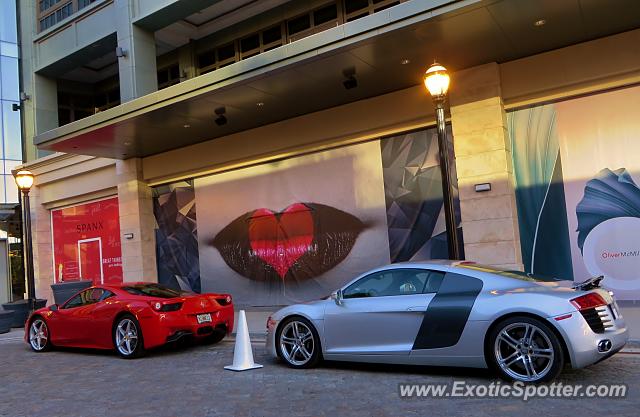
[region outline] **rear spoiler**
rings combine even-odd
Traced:
[[[604,279],[604,275],[599,276],[591,278],[587,280],[580,283],[575,284],[572,288],[574,289],[586,291],[600,287],[600,282]]]

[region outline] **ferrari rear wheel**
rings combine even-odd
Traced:
[[[32,349],[37,352],[43,352],[48,350],[51,348],[50,335],[49,329],[45,321],[40,317],[35,317],[32,321],[29,327],[29,343]]]
[[[113,335],[114,345],[119,355],[124,358],[128,359],[140,357],[144,354],[144,350],[141,327],[134,316],[127,314],[119,318],[114,327]]]
[[[292,317],[284,320],[276,335],[276,349],[279,357],[285,360],[290,367],[295,368],[310,368],[315,366],[321,359],[321,350],[319,338],[314,326],[310,321],[302,317]]]
[[[535,383],[549,381],[555,378],[561,371],[564,365],[564,360],[562,347],[558,338],[548,325],[536,318],[524,317],[511,317],[501,322],[492,330],[490,338],[490,361],[503,379],[509,380]]]

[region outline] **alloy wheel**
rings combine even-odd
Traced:
[[[45,322],[41,319],[37,319],[32,322],[30,327],[29,336],[29,340],[30,344],[34,350],[38,351],[42,351],[46,348],[49,337],[49,333],[48,328]]]
[[[312,359],[315,347],[314,339],[312,331],[306,324],[300,321],[295,320],[286,324],[280,335],[280,349],[285,360],[293,365],[300,366],[304,365]]]
[[[130,318],[125,318],[118,323],[115,336],[117,349],[122,355],[129,356],[135,353],[138,342],[138,333],[136,324]]]
[[[497,364],[505,374],[518,381],[531,382],[541,380],[548,374],[554,363],[555,353],[552,342],[543,330],[534,324],[522,322],[517,322],[508,325],[501,329],[494,342],[494,353]]]

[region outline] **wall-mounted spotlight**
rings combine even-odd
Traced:
[[[215,109],[215,113],[217,116],[215,120],[215,122],[218,126],[222,126],[226,124],[227,123],[227,119],[225,115],[226,111],[225,107],[220,107]]]
[[[122,58],[127,56],[127,52],[124,48],[120,47],[116,47],[116,55],[118,58]]]
[[[343,75],[347,78],[343,81],[343,85],[345,89],[349,90],[357,87],[358,85],[357,79],[355,78],[355,74],[356,72],[355,67],[350,67],[343,70]]]

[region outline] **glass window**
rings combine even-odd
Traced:
[[[5,42],[0,42],[0,55],[8,56],[11,57],[18,58],[18,48],[17,44],[13,43]]]
[[[314,25],[319,25],[328,22],[337,20],[337,4],[332,4],[317,10],[313,13],[314,19]]]
[[[88,291],[88,295],[86,300],[86,304],[89,304],[96,303],[103,300],[105,295],[106,295],[107,291],[101,288],[93,288]]]
[[[424,289],[431,272],[427,270],[419,269],[392,269],[374,273],[364,277],[354,283],[344,290],[343,294],[344,298],[356,298],[421,294]]]
[[[311,17],[307,14],[301,16],[291,20],[287,22],[288,31],[289,35],[292,35],[298,33],[311,27],[310,18]]]
[[[158,284],[138,284],[125,287],[122,287],[122,289],[130,294],[140,296],[156,297],[163,298],[173,298],[179,296],[187,292],[175,290],[165,286]]]
[[[88,291],[84,291],[79,294],[73,297],[64,304],[62,308],[67,309],[78,307],[83,305],[84,303],[84,299],[83,294],[86,298],[86,292]]]
[[[20,161],[10,160],[4,160],[4,174],[8,175],[12,175],[12,170],[16,168],[18,166],[23,164],[24,163]]]
[[[2,56],[0,58],[0,74],[2,86],[2,99],[7,100],[19,101],[19,89],[18,66],[18,60],[12,57]]]
[[[369,7],[368,0],[345,0],[344,4],[346,13],[352,13],[359,10]]]
[[[274,42],[281,41],[282,35],[281,30],[281,26],[274,26],[274,27],[267,29],[262,32],[263,43],[266,44],[270,44]]]
[[[240,41],[240,48],[241,52],[245,52],[253,50],[257,48],[259,48],[260,44],[259,36],[257,33],[245,38]]]
[[[108,298],[114,294],[102,288],[90,288],[83,291],[69,300],[66,304],[64,304],[63,308],[66,309],[93,304]]]
[[[16,11],[15,7],[16,1],[7,0],[0,3],[0,40],[7,42],[17,43],[17,26]]]
[[[18,189],[13,176],[11,175],[5,175],[6,191],[6,200],[5,198],[6,203],[19,203],[18,194]]]
[[[5,185],[7,182],[7,176],[3,174],[0,180],[0,200],[5,201],[7,200],[6,196]]]
[[[16,102],[2,101],[2,138],[4,143],[3,148],[3,159],[22,160],[22,155],[21,132],[20,111],[12,111],[12,104],[19,104]]]
[[[235,58],[235,47],[234,43],[231,43],[226,45],[222,46],[217,49],[218,61],[223,61],[231,58]]]
[[[97,0],[78,0],[78,10],[79,10],[83,8],[96,1]]]

